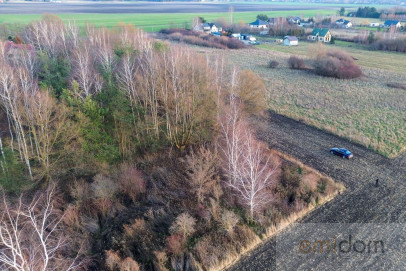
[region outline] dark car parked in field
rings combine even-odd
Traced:
[[[331,150],[330,148],[330,153],[340,156],[343,158],[345,158],[349,159],[353,157],[353,154],[348,150],[344,148],[332,148]]]

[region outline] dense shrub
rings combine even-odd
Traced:
[[[396,39],[380,39],[376,41],[371,44],[371,48],[375,50],[380,50],[393,51],[406,53],[406,38],[400,38]]]
[[[122,271],[139,271],[141,270],[138,263],[134,260],[132,258],[128,257],[124,259],[121,259],[117,252],[110,250],[106,251],[105,252],[105,264],[108,270],[111,271],[119,270]]]
[[[164,29],[159,32],[165,34],[167,39],[174,41],[182,42],[193,45],[222,49],[241,49],[246,48],[246,45],[241,41],[224,36],[214,36],[203,33],[182,29]]]
[[[132,165],[124,164],[121,169],[121,171],[119,183],[120,189],[123,194],[126,195],[135,203],[140,195],[141,194],[146,192],[146,184],[144,179],[143,178],[142,173],[133,166]]]
[[[182,253],[184,249],[185,241],[185,240],[182,234],[178,233],[176,233],[166,238],[166,248],[168,252],[174,255],[178,255]]]
[[[294,69],[305,69],[306,67],[304,60],[296,56],[291,56],[288,60],[288,64],[289,68]]]
[[[182,213],[177,217],[175,221],[170,228],[171,233],[180,233],[185,238],[189,236],[195,232],[195,228],[196,222],[194,218],[187,213]]]
[[[256,74],[253,71],[245,70],[241,71],[239,81],[239,88],[237,93],[239,98],[243,101],[244,107],[245,112],[251,115],[261,115],[267,108],[267,104],[266,93],[267,89],[265,84],[261,77]]]
[[[269,62],[268,67],[272,69],[276,68],[279,64],[280,63],[274,60],[273,60]]]
[[[233,212],[231,211],[225,210],[222,215],[220,221],[222,228],[228,232],[230,234],[232,234],[234,230],[235,227],[239,221],[240,218]]]
[[[342,79],[350,79],[360,77],[362,74],[360,67],[355,64],[353,59],[350,55],[343,51],[339,50],[331,50],[324,55],[317,57],[314,63],[314,67],[316,74],[329,77],[334,77]]]

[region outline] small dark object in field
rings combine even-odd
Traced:
[[[268,67],[272,69],[276,68],[279,64],[280,63],[274,60],[272,60],[271,62],[270,60]]]
[[[378,187],[379,185],[379,179],[376,179],[375,182],[375,187]]]
[[[387,83],[387,86],[393,88],[403,89],[406,90],[406,83]]]

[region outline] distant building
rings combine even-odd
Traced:
[[[209,34],[221,32],[222,31],[222,27],[218,27],[213,23],[203,23],[202,25],[202,29],[204,32]]]
[[[313,41],[318,41],[327,43],[331,41],[331,32],[327,29],[318,28],[314,28],[312,32],[308,37],[308,40]]]
[[[249,34],[241,34],[239,40],[241,40],[244,44],[249,45],[253,45],[257,44],[256,39],[255,37]]]
[[[283,41],[284,43],[284,45],[289,46],[297,46],[298,44],[298,40],[296,36],[285,36]]]
[[[268,23],[268,22],[260,20],[261,19],[257,19],[257,20],[249,24],[250,28],[255,29],[267,29],[269,24]]]
[[[240,33],[234,33],[230,35],[230,38],[235,38],[233,39],[241,40],[242,38]]]
[[[289,23],[298,24],[300,24],[302,19],[299,17],[290,17],[287,19]]]
[[[304,27],[312,27],[314,23],[312,22],[314,21],[303,22],[303,21],[297,26]]]
[[[379,23],[370,23],[370,27],[378,27],[382,24]]]
[[[391,20],[387,20],[386,22],[385,20],[384,27],[389,28],[393,26],[397,27],[395,28],[400,28],[402,26],[400,22],[401,21]]]
[[[337,23],[335,24],[344,28],[351,28],[353,26],[351,22],[352,21],[349,21],[344,19],[340,19],[338,20],[334,23]]]

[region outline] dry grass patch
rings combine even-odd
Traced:
[[[401,68],[396,72],[383,69],[361,67],[365,76],[358,79],[344,80],[322,77],[309,72],[289,69],[286,63],[291,54],[263,49],[250,49],[236,52],[229,51],[230,61],[244,69],[248,69],[253,71],[263,78],[267,84],[269,107],[276,112],[328,131],[356,142],[375,150],[389,157],[394,157],[406,149],[406,126],[403,122],[406,118],[406,93],[403,89],[388,87],[385,82],[406,82],[406,74],[401,72]],[[269,69],[268,64],[272,59],[282,63],[277,69]],[[297,50],[308,54],[308,48]],[[289,48],[290,52],[296,53],[295,49]],[[374,67],[381,67],[376,62]],[[375,55],[368,56],[373,59]],[[305,62],[310,60],[305,58]]]

